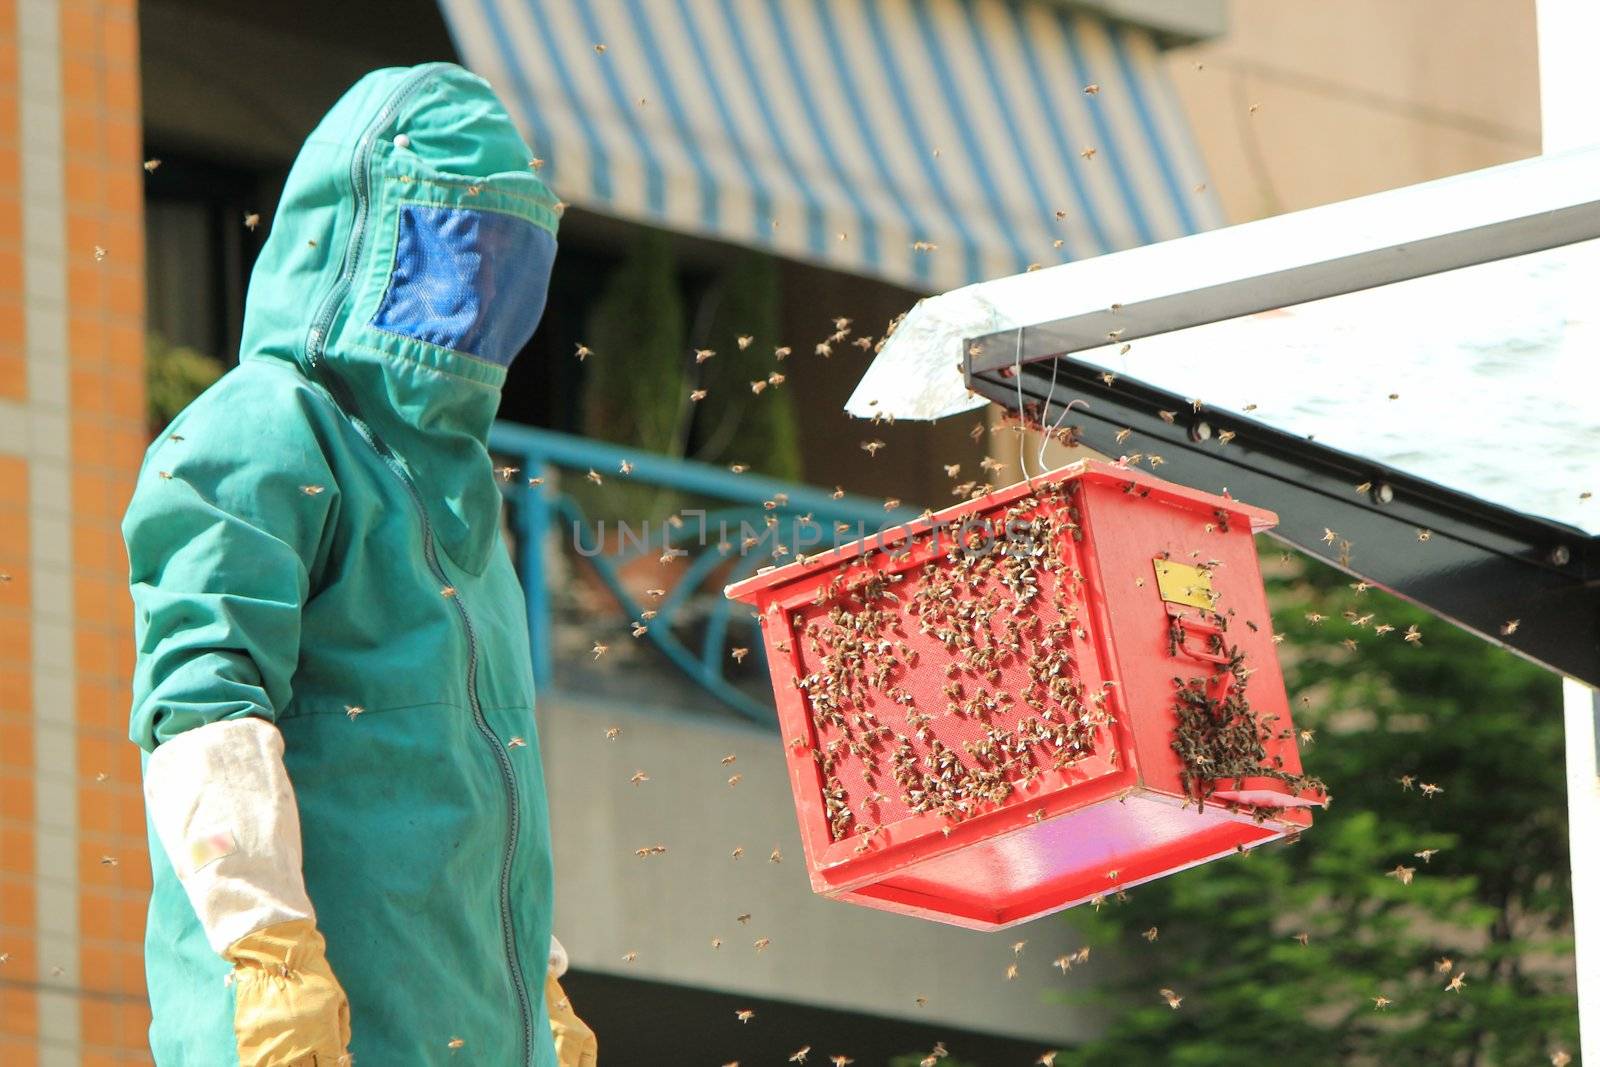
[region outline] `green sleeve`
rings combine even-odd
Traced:
[[[304,411],[269,414],[225,402],[230,390],[215,388],[193,405],[148,452],[123,524],[135,613],[136,654],[130,736],[146,752],[183,731],[221,720],[253,715],[273,722],[292,699],[291,683],[299,658],[303,609],[311,593],[338,502],[338,488]]]

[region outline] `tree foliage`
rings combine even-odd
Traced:
[[[1072,1067],[1153,1063],[1204,1067],[1245,1062],[1469,1065],[1546,1063],[1557,1052],[1576,1049],[1577,1029],[1560,692],[1558,678],[1377,589],[1357,589],[1346,575],[1262,541],[1276,628],[1297,727],[1315,731],[1302,752],[1308,771],[1326,780],[1335,802],[1297,844],[1276,844],[1133,889],[1124,903],[1074,911],[1069,919],[1087,934],[1108,977],[1095,991],[1110,1022],[1103,1036],[1058,1057]],[[1184,996],[1175,1011],[1157,993],[1163,986]],[[1402,639],[1414,624],[1421,641]],[[1140,936],[1154,925],[1157,941]]]
[[[772,256],[754,251],[735,252],[689,301],[687,282],[668,233],[643,229],[618,267],[605,280],[586,326],[592,355],[587,356],[583,425],[586,436],[635,447],[645,452],[725,465],[737,464],[789,481],[801,477],[797,416],[790,389],[781,388],[784,365],[775,360],[782,302],[778,261]],[[685,504],[679,495],[613,478],[599,486],[579,485],[572,488],[590,516],[632,520],[661,516]]]
[[[146,337],[146,420],[152,436],[164,427],[196,397],[218,379],[226,369],[221,361],[185,346],[174,344],[159,334],[151,333]]]

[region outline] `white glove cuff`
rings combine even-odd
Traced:
[[[168,858],[183,885],[213,949],[220,954],[241,937],[280,922],[315,918],[304,886],[301,835],[294,793],[283,763],[283,738],[274,724],[254,717],[214,722],[187,731],[158,746],[146,763],[144,788],[147,810]]]
[[[559,979],[565,974],[569,966],[569,961],[566,951],[559,941],[552,935],[550,945],[548,967],[550,975]]]

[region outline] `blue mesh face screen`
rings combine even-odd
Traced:
[[[530,221],[503,213],[463,208],[405,204],[401,208],[394,265],[386,292],[372,323],[376,328],[451,349],[506,367],[531,337],[543,311],[556,245],[553,235]]]

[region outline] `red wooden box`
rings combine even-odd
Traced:
[[[1276,522],[1268,512],[1115,465],[1084,461],[874,537],[812,556],[728,587],[727,596],[758,608],[812,887],[830,897],[980,930],[1009,926],[1305,829],[1322,794],[1302,772],[1251,534]]]

